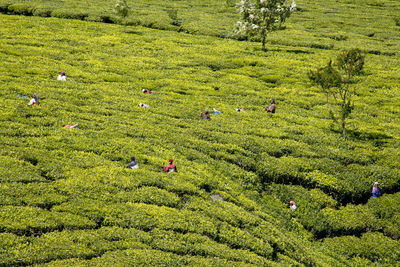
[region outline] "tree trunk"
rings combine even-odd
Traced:
[[[347,116],[347,112],[346,107],[347,109],[346,102],[346,93],[343,98],[343,103],[341,107],[341,123],[342,133],[342,137],[345,138],[346,134],[346,125],[345,121]]]
[[[342,126],[342,137],[345,138],[346,136],[346,128],[344,127],[346,127],[345,123],[345,119],[346,118],[342,117],[342,124],[341,122]]]
[[[264,51],[266,51],[265,45],[266,39],[266,34],[264,33],[262,33],[263,37],[262,35],[262,51],[266,52]]]

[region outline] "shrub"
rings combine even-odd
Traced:
[[[33,15],[35,9],[36,8],[29,5],[30,4],[20,3],[15,3],[17,4],[8,5],[7,10],[7,12],[12,14],[29,16]]]
[[[253,251],[259,255],[265,257],[270,258],[273,252],[273,248],[269,244],[260,239],[254,237],[247,232],[233,227],[226,223],[222,223],[219,228],[218,237],[219,240],[228,244],[233,248],[250,249],[250,251]]]
[[[266,263],[265,259],[247,250],[243,250],[237,249],[233,250],[228,246],[224,244],[220,244],[202,235],[190,233],[186,234],[182,234],[171,231],[152,230],[151,234],[153,238],[152,247],[164,251],[168,251],[176,253],[180,255],[195,255],[209,257],[216,257],[234,261],[238,261],[261,265]]]
[[[33,235],[45,232],[64,229],[89,229],[95,226],[94,222],[80,216],[66,213],[51,212],[38,208],[30,207],[2,206],[0,210],[0,230],[10,232],[20,235]]]
[[[153,187],[143,187],[131,192],[122,191],[114,196],[114,200],[119,201],[140,202],[149,204],[162,205],[173,207],[175,207],[180,203],[180,198],[175,194],[162,189],[160,189]]]
[[[40,172],[37,167],[33,165],[26,162],[20,161],[12,158],[0,156],[0,161],[2,162],[2,166],[0,166],[0,182],[31,182],[38,181],[36,182],[46,181],[46,179],[40,175]]]
[[[368,209],[360,205],[356,206],[350,204],[345,207],[341,208],[340,210],[336,210],[328,208],[323,209],[322,213],[327,220],[331,230],[331,235],[338,235],[336,234],[345,235],[358,235],[364,232],[379,229],[378,224],[378,220],[370,213]]]
[[[395,264],[400,258],[400,248],[398,242],[394,241],[380,233],[364,233],[360,238],[353,236],[336,237],[332,238],[325,239],[322,243],[323,245],[328,247],[347,257],[353,258],[360,257],[367,259],[377,264]]]

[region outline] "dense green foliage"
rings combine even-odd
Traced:
[[[91,6],[82,1],[0,1],[1,12],[36,16],[0,15],[0,219],[0,265],[93,266],[178,265],[215,266],[306,265],[328,266],[381,264],[392,265],[400,261],[400,189],[400,87],[400,30],[394,19],[400,8],[398,1],[358,0],[325,1],[323,6],[315,0],[296,3],[301,10],[288,20],[286,30],[274,33],[267,41],[267,52],[262,52],[258,44],[214,37],[229,35],[237,16],[229,1],[127,1],[132,10],[126,18],[126,25],[113,25],[96,22],[112,20],[114,1],[97,1]],[[357,46],[366,54],[364,69],[354,97],[354,111],[349,119],[348,139],[341,138],[336,127],[331,125],[324,94],[309,82],[307,74],[341,52]],[[174,157],[179,173],[162,173],[161,166]],[[200,112],[214,107],[223,112],[207,121],[200,119]],[[374,181],[379,181],[383,194],[382,198],[370,199],[371,187]],[[265,113],[264,106],[275,97],[277,109],[275,114]],[[41,105],[34,107],[27,105],[31,93],[37,92]],[[133,170],[125,168],[133,154],[141,169]],[[299,208],[293,213],[287,208],[288,200],[294,200]],[[60,71],[66,71],[68,81],[60,82],[55,79]],[[65,124],[80,124],[80,130],[65,128]],[[154,95],[142,94],[141,88],[153,89]],[[150,104],[149,110],[138,107],[140,102]],[[211,195],[220,195],[224,200],[212,201]],[[147,26],[177,31],[150,30]],[[243,108],[247,112],[237,113],[234,108]],[[171,24],[172,20],[179,21],[180,26]],[[168,15],[170,8],[178,10]]]

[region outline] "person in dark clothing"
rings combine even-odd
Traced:
[[[208,110],[205,110],[205,111],[201,113],[201,117],[204,119],[209,120],[211,119],[209,114]]]
[[[175,164],[174,164],[172,159],[169,159],[169,164],[165,167],[164,165],[163,167],[163,171],[166,172],[177,172],[177,169]]]
[[[138,164],[135,160],[135,157],[131,157],[131,161],[127,166],[128,168],[137,169],[139,168]]]
[[[275,105],[275,101],[273,98],[270,102],[270,104],[268,108],[267,109],[266,108],[267,112],[275,113],[275,107],[276,109]]]

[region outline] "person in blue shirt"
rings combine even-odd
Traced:
[[[379,197],[380,195],[380,188],[378,184],[378,182],[375,182],[372,188],[372,197],[375,198]]]
[[[214,108],[213,109],[215,115],[220,114],[221,114],[221,111],[219,111]]]

